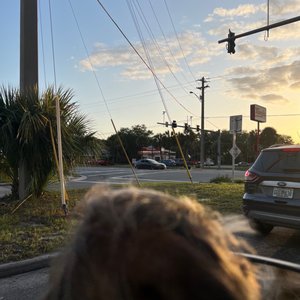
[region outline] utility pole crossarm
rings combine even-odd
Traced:
[[[279,22],[269,25],[253,30],[240,34],[234,36],[234,39],[240,38],[260,32],[272,29],[278,27],[282,26],[299,21],[300,21],[300,16],[299,16]],[[233,39],[229,37],[228,38],[220,40],[218,41],[219,45],[220,43],[229,42]]]

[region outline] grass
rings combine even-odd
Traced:
[[[69,216],[65,217],[60,204],[60,195],[56,192],[46,192],[38,199],[31,198],[24,203],[16,212],[12,214],[13,210],[20,202],[7,202],[4,200],[0,201],[0,263],[20,260],[28,258],[58,250],[65,245],[70,235],[69,233],[76,223],[76,219],[72,215],[75,206],[85,194],[86,190],[69,191],[70,200],[67,204],[70,211]],[[143,188],[149,188],[165,192],[176,196],[183,195],[193,197],[203,204],[223,214],[240,213],[240,208],[243,191],[243,185],[235,183],[205,184],[165,183],[149,183],[143,184]],[[119,188],[119,186],[115,186],[112,188]]]

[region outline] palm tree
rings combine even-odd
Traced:
[[[40,195],[50,176],[56,168],[55,156],[57,140],[56,135],[56,111],[55,107],[56,99],[59,99],[61,114],[61,125],[64,167],[66,171],[70,170],[77,159],[88,151],[96,153],[100,150],[98,147],[99,143],[95,143],[94,132],[90,131],[86,117],[78,112],[78,107],[76,103],[72,102],[73,94],[71,90],[59,88],[56,92],[53,88],[48,88],[40,97],[37,89],[33,89],[21,94],[18,89],[1,87],[0,92],[0,149],[9,167],[7,172],[12,180],[12,197],[18,198],[19,175],[18,172],[20,164],[24,164],[26,170],[28,194],[32,193],[36,195]]]

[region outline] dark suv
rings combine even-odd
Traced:
[[[267,148],[262,151],[254,163],[245,174],[245,193],[243,197],[243,213],[249,218],[251,227],[263,234],[267,234],[272,230],[274,226],[280,226],[300,229],[300,145],[280,145]]]

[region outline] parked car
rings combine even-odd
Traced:
[[[243,161],[239,162],[236,164],[236,166],[241,167],[247,167],[252,165],[252,163]]]
[[[204,166],[213,166],[215,165],[213,160],[209,159],[208,159],[204,161]],[[201,167],[201,161],[197,161],[195,164],[196,167],[199,168]]]
[[[99,159],[101,160],[97,160],[96,159],[95,164],[99,165],[104,166],[112,165],[113,163],[111,161],[104,159]]]
[[[176,166],[183,167],[184,167],[184,160],[181,158],[176,158],[175,160]],[[186,160],[186,162],[188,166],[189,170],[191,167],[191,166],[188,160]]]
[[[204,161],[204,166],[214,166],[215,165],[213,160],[211,159],[206,159],[206,161]]]
[[[300,229],[300,145],[285,145],[281,146],[270,147],[262,150],[260,154],[252,166],[245,172],[245,192],[243,198],[243,212],[249,219],[251,227],[262,234],[267,234],[276,226],[288,227]]]
[[[135,167],[138,169],[166,169],[166,165],[164,163],[160,163],[152,159],[142,159],[140,160],[139,160],[135,163]]]
[[[171,159],[166,159],[162,160],[159,162],[163,163],[168,167],[172,167],[176,166],[176,164],[175,160]]]

